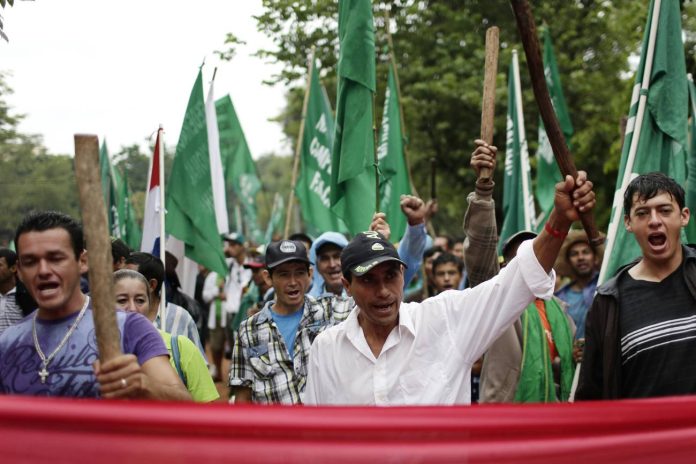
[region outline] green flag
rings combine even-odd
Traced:
[[[540,207],[540,214],[544,214],[544,219],[548,216],[553,208],[556,183],[562,180],[560,170],[557,164],[542,121],[540,119],[538,131],[537,172],[536,196]],[[544,72],[548,89],[554,109],[567,144],[569,143],[574,131],[569,115],[562,88],[559,73],[549,29],[544,26],[543,31],[543,52]],[[543,225],[546,220],[541,220],[538,224]]]
[[[330,208],[331,158],[331,149],[333,145],[335,127],[329,101],[319,82],[319,75],[315,60],[313,60],[309,80],[304,130],[300,150],[300,164],[298,178],[295,188],[307,234],[317,236],[326,231],[348,232],[343,222]]]
[[[120,219],[118,213],[118,194],[120,190],[120,186],[117,179],[114,178],[114,172],[109,155],[105,139],[101,145],[99,154],[100,172],[102,191],[106,209],[109,232],[111,236],[121,238],[120,223]]]
[[[235,220],[235,228],[258,243],[262,243],[264,236],[258,225],[256,201],[256,196],[261,187],[261,183],[239,120],[237,116],[230,96],[226,95],[215,102],[219,132],[220,150],[226,184],[231,185],[235,195],[236,203],[241,206],[243,226]]]
[[[623,193],[631,179],[640,174],[657,171],[667,174],[683,185],[686,166],[685,154],[687,133],[688,95],[679,3],[675,1],[656,2],[652,0],[644,36],[640,61],[633,90],[629,115],[606,244],[606,249],[599,279],[601,283],[611,277],[620,266],[641,255],[639,245],[626,231],[623,224]]]
[[[339,31],[340,53],[338,65],[338,82],[335,136],[332,152],[330,198],[331,209],[344,220],[349,231],[354,234],[368,229],[376,206],[376,184],[374,160],[373,109],[373,94],[375,90],[375,65],[374,28],[372,12],[372,3],[368,0],[339,0]]]
[[[125,172],[120,183],[120,189],[118,209],[119,213],[122,239],[133,249],[139,249],[142,238],[142,233],[135,216],[135,212],[132,205],[131,193]],[[117,173],[117,168],[113,170]]]
[[[410,182],[403,147],[404,142],[403,138],[397,87],[393,62],[389,70],[387,87],[385,93],[385,100],[377,153],[380,172],[380,210],[386,213],[391,230],[391,241],[398,242],[402,237],[407,224],[407,220],[400,207],[400,194],[411,194]]]
[[[499,249],[509,237],[520,231],[526,230],[533,231],[535,227],[534,199],[531,193],[531,180],[527,144],[524,127],[518,59],[517,52],[513,49],[512,62],[509,72],[508,83],[508,107],[506,131],[506,145],[503,196],[503,212],[504,218],[499,241]]]
[[[279,229],[283,215],[284,211],[284,202],[282,196],[276,191],[274,198],[272,209],[269,220],[266,230],[264,238],[264,243],[270,243],[273,239],[273,233]]]
[[[694,83],[693,78],[689,73],[688,78],[688,85],[690,105],[690,120],[688,132],[689,148],[687,162],[686,199],[686,204],[689,208],[692,215],[696,213],[696,86]],[[696,220],[690,220],[686,229],[687,241],[692,244],[696,244]]]
[[[217,227],[213,198],[202,76],[200,69],[189,99],[170,174],[166,187],[166,231],[183,242],[185,246],[185,255],[194,261],[221,275],[226,275],[228,271],[223,252],[223,246]]]

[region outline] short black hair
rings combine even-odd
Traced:
[[[662,193],[668,193],[677,203],[680,209],[685,208],[685,191],[674,179],[660,172],[653,172],[640,175],[630,182],[624,193],[624,215],[629,217],[635,194],[639,200],[646,201]]]
[[[443,253],[444,249],[440,246],[433,246],[429,248],[423,253],[423,261],[437,253]]]
[[[22,234],[33,232],[41,232],[57,228],[62,228],[68,232],[76,259],[79,259],[84,250],[84,239],[82,227],[78,221],[66,214],[56,211],[32,211],[25,216],[17,227],[14,240],[18,255],[20,253],[19,244],[19,239]]]
[[[4,258],[6,262],[8,267],[11,267],[15,265],[17,260],[17,254],[12,250],[8,248],[0,248],[0,258]]]
[[[126,264],[138,265],[138,272],[145,276],[148,282],[152,279],[156,280],[155,294],[159,295],[162,287],[165,276],[164,266],[160,258],[145,252],[133,252],[126,260]]]
[[[297,241],[308,242],[311,248],[311,246],[313,242],[312,238],[308,235],[304,233],[300,232],[296,232],[298,233],[294,233],[288,237],[288,240]]]
[[[121,258],[128,259],[132,251],[128,245],[124,241],[119,238],[112,237],[111,242],[111,249],[112,259],[114,264],[121,260]]]
[[[436,271],[436,268],[441,265],[448,263],[453,263],[457,268],[460,274],[463,273],[464,265],[463,261],[456,256],[450,253],[445,252],[441,254],[433,261],[432,265],[432,269],[433,275]]]

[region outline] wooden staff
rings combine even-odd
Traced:
[[[112,268],[111,241],[108,230],[105,204],[101,191],[98,138],[94,135],[75,134],[74,138],[75,144],[75,168],[89,265],[89,278],[92,301],[95,331],[101,364],[121,354],[120,345],[120,334],[117,327],[114,299]]]
[[[488,144],[492,144],[493,140],[494,126],[495,102],[496,84],[498,60],[499,42],[499,27],[493,26],[486,31],[485,48],[485,58],[484,83],[482,101],[481,126],[480,138]],[[479,181],[486,183],[490,182],[492,174],[490,168],[481,168],[479,176]]]
[[[527,0],[510,0],[516,19],[522,42],[524,47],[534,93],[547,136],[554,153],[558,165],[563,176],[570,175],[576,179],[578,174],[554,110],[552,104],[546,83],[538,38],[538,34],[532,12]],[[591,212],[580,212],[580,219],[593,247],[601,245],[603,241],[594,224],[594,218]]]

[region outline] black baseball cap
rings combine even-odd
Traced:
[[[341,256],[341,264],[343,274],[349,272],[357,276],[363,275],[379,264],[388,261],[397,261],[407,268],[407,265],[401,260],[395,247],[384,236],[377,232],[371,231],[358,233],[343,249]]]
[[[260,269],[266,267],[265,260],[265,255],[259,254],[252,257],[246,261],[243,265],[244,268],[251,269]]]
[[[538,236],[534,231],[523,230],[516,233],[509,237],[503,244],[501,248],[501,252],[502,256],[506,256],[510,248],[514,245],[522,242],[528,240],[533,239]]]
[[[272,269],[288,261],[299,261],[310,264],[305,246],[301,241],[287,240],[281,240],[269,244],[266,250],[265,260],[265,264],[268,269]]]

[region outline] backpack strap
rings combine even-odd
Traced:
[[[176,370],[178,374],[185,386],[187,386],[187,381],[181,367],[180,353],[178,341],[178,335],[172,335],[171,339],[172,353]]]

